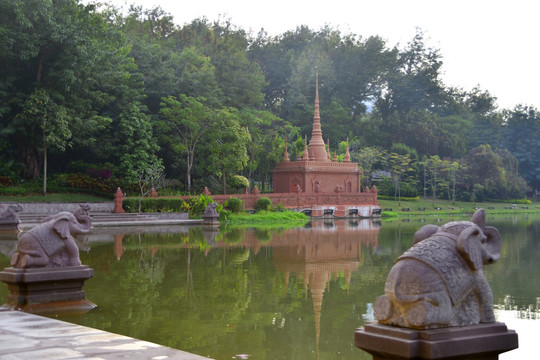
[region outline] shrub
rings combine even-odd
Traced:
[[[238,198],[231,197],[231,198],[225,201],[224,207],[229,210],[233,213],[237,214],[238,213],[244,211],[244,201]]]
[[[257,212],[262,211],[267,211],[271,209],[272,205],[272,204],[271,200],[267,197],[262,197],[258,199],[255,205],[255,209]]]
[[[0,187],[0,195],[11,196],[21,196],[25,195],[29,193],[29,189],[26,187],[15,186],[17,187]],[[39,192],[39,188],[36,188],[35,192]]]
[[[138,199],[132,198],[124,198],[122,202],[122,206],[125,212],[130,213],[134,213],[138,212]]]
[[[532,201],[528,199],[503,199],[505,200],[497,199],[485,199],[485,201],[490,202],[504,203],[515,204],[532,204]]]
[[[184,202],[183,199],[173,199],[163,198],[159,199],[147,198],[143,198],[141,202],[141,212],[180,212],[183,210],[183,206]],[[139,204],[139,198],[124,198],[122,204],[123,208],[126,212],[131,213],[138,212]]]
[[[12,177],[4,176],[0,176],[0,186],[13,186],[13,182],[11,178]]]
[[[238,190],[242,190],[249,187],[249,182],[247,178],[243,176],[239,175],[234,175],[229,178],[228,185],[233,189]]]
[[[191,218],[201,218],[204,211],[208,205],[214,201],[210,196],[207,196],[202,194],[198,197],[194,196],[189,198],[188,202],[184,206],[189,212]]]
[[[60,176],[55,180],[60,183],[65,182],[65,185],[74,188],[84,189],[114,194],[119,184],[118,179],[111,178],[105,179],[101,179],[93,177],[83,174],[68,174]]]

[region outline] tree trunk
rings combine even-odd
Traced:
[[[188,150],[187,155],[187,173],[186,175],[187,179],[187,183],[188,193],[191,194],[191,178],[190,171],[191,173],[192,156],[191,158],[190,153]]]
[[[33,147],[26,147],[23,143],[23,139],[18,142],[21,146],[19,148],[19,161],[25,165],[23,172],[23,178],[28,179],[36,179],[40,177],[41,159],[39,152]]]
[[[43,159],[43,184],[42,195],[45,196],[46,196],[47,192],[47,149],[44,142]]]
[[[224,168],[222,172],[223,180],[223,194],[226,195],[226,173]]]

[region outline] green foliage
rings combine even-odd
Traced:
[[[394,218],[398,217],[398,214],[396,212],[392,211],[382,211],[381,216],[383,218]]]
[[[237,190],[242,190],[248,188],[249,188],[249,182],[247,178],[243,176],[239,175],[232,175],[229,179],[229,181],[228,185],[233,189]]]
[[[112,178],[104,179],[95,178],[85,174],[65,174],[57,175],[54,180],[56,183],[63,184],[68,187],[80,189],[84,189],[101,192],[113,194],[116,190],[121,184],[119,180],[113,177]]]
[[[225,201],[224,206],[226,209],[231,211],[232,213],[237,214],[244,211],[244,201],[238,198],[232,197],[231,198]]]
[[[379,196],[382,196],[394,199],[394,198],[398,199],[393,181],[388,177],[383,177],[382,181],[376,184]],[[414,184],[405,182],[400,184],[401,190],[401,199],[410,198],[414,198],[418,196],[418,192]]]
[[[255,214],[233,214],[229,219],[229,223],[235,225],[242,224],[246,224],[253,227],[253,224],[262,223],[276,223],[282,227],[284,222],[300,222],[305,223],[309,221],[309,217],[302,213],[287,210],[282,212],[272,212],[262,211]]]
[[[226,192],[228,187],[242,189],[231,174],[244,177],[265,192],[272,180],[269,175],[277,162],[282,161],[286,145],[292,161],[304,152],[304,136],[310,133],[314,109],[315,67],[319,75],[319,93],[322,132],[332,153],[339,147],[339,159],[343,159],[344,139],[349,138],[351,157],[363,170],[362,186],[370,186],[372,170],[391,170],[394,194],[430,191],[434,199],[440,197],[455,199],[482,196],[493,198],[521,198],[533,188],[540,188],[540,114],[535,108],[523,106],[499,112],[495,98],[478,87],[468,92],[446,86],[441,78],[442,60],[439,50],[429,47],[421,30],[403,47],[389,47],[382,38],[347,34],[327,26],[317,30],[303,26],[271,37],[262,31],[255,36],[227,21],[196,20],[178,27],[171,15],[158,8],[131,7],[126,13],[111,7],[82,4],[75,0],[7,0],[0,3],[0,174],[17,181],[42,178],[46,187],[47,174],[78,173],[94,176],[86,171],[111,169],[123,188],[133,192],[142,173],[161,164],[166,177],[184,185],[173,190],[190,193],[208,186],[214,192]],[[94,191],[102,191],[106,186],[82,177],[72,181]],[[90,165],[86,169],[72,170],[67,164],[78,162]],[[379,158],[383,150],[395,155],[385,163]],[[482,194],[474,192],[474,184],[483,185]],[[410,156],[407,167],[401,157]],[[492,149],[477,149],[487,143]]]
[[[255,210],[258,212],[263,211],[267,211],[271,209],[272,205],[272,204],[271,200],[267,197],[261,197],[256,201],[255,206]]]
[[[128,181],[135,183],[140,179],[141,175],[150,171],[156,167],[161,167],[161,160],[157,158],[156,154],[159,149],[156,140],[153,136],[152,126],[149,117],[143,113],[137,105],[132,104],[121,113],[119,117],[118,136],[123,139],[123,143],[119,149],[120,159],[119,159],[122,176]]]
[[[209,204],[213,202],[213,199],[209,196],[202,194],[199,196],[191,196],[187,202],[185,202],[183,206],[184,210],[188,211],[190,215],[190,218],[201,218],[204,211]],[[220,209],[221,205],[219,205],[217,209],[219,214]]]
[[[516,106],[514,110],[503,113],[506,120],[506,126],[502,127],[504,142],[501,147],[508,149],[518,161],[520,174],[535,188],[540,188],[540,159],[537,155],[540,150],[540,112],[535,108],[523,106]]]
[[[501,203],[516,204],[520,204],[527,205],[532,204],[532,201],[528,199],[485,199],[485,201],[490,202]]]
[[[183,199],[161,198],[144,198],[141,202],[141,212],[179,212],[183,211],[184,207],[184,203]],[[125,211],[129,213],[134,213],[139,212],[139,199],[135,198],[123,198],[122,205]]]
[[[378,196],[378,200],[393,200],[398,201],[398,199],[393,196],[379,195]],[[420,197],[418,196],[414,197],[401,197],[401,200],[404,201],[419,201]]]

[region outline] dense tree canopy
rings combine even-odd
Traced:
[[[113,168],[112,175],[124,184],[134,183],[136,175],[163,165],[167,179],[175,179],[180,191],[199,192],[207,185],[213,192],[227,192],[227,177],[240,174],[263,189],[271,182],[271,170],[283,156],[286,142],[293,158],[303,151],[303,137],[311,132],[316,71],[318,75],[322,129],[332,151],[341,151],[337,146],[349,137],[353,159],[365,170],[364,185],[371,185],[371,170],[390,170],[395,188],[388,193],[425,193],[427,186],[436,197],[456,192],[468,200],[475,191],[490,197],[521,197],[530,188],[540,188],[540,163],[535,156],[540,145],[540,116],[538,110],[518,104],[513,110],[498,110],[495,97],[479,88],[467,91],[446,86],[441,78],[442,57],[439,51],[427,45],[421,30],[404,47],[389,47],[381,37],[349,34],[327,26],[316,30],[304,26],[270,37],[264,30],[254,35],[226,21],[212,22],[202,17],[180,27],[162,8],[143,9],[133,5],[126,12],[107,5],[83,5],[77,0],[7,0],[0,2],[0,175],[18,179],[46,179],[48,163],[52,177],[76,169],[80,171]],[[407,166],[388,166],[381,154],[392,154],[393,159],[407,158]]]

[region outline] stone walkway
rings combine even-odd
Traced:
[[[163,360],[167,359],[184,360],[203,360],[207,358],[148,342],[95,329],[18,311],[13,311],[0,307],[0,360],[22,360],[37,359],[42,360],[57,359],[142,359]]]
[[[200,225],[204,221],[201,219],[189,219],[188,214],[182,213],[126,213],[120,214],[97,212],[90,211],[90,215],[92,220],[92,228],[116,226],[148,226],[171,225]],[[27,230],[39,224],[41,220],[52,214],[42,213],[37,213],[33,214],[21,214],[19,217],[20,221],[19,230]]]

